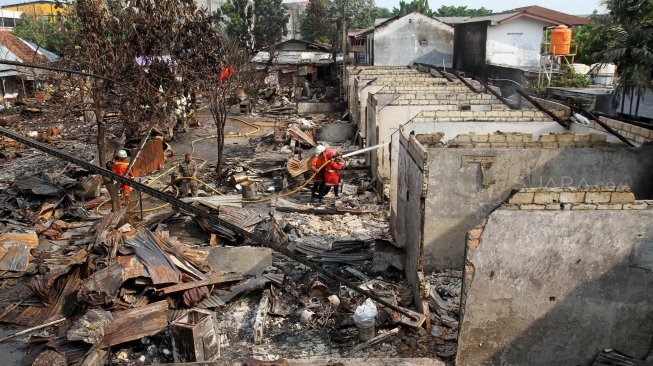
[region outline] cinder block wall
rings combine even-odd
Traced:
[[[647,356],[653,331],[653,258],[653,201],[634,201],[634,195],[623,187],[585,187],[581,189],[525,189],[512,196],[509,204],[495,211],[483,222],[468,233],[463,290],[461,323],[456,364],[461,366],[492,365],[589,365],[601,349],[614,349],[639,359]]]
[[[596,148],[591,147],[567,148],[500,148],[490,147],[480,149],[476,147],[452,148],[428,148],[428,176],[425,176],[426,192],[423,214],[425,218],[425,228],[423,237],[424,268],[426,272],[451,268],[460,269],[464,262],[465,234],[480,220],[506,200],[512,190],[524,187],[577,187],[587,185],[611,183],[615,186],[628,185],[639,199],[653,198],[653,159],[649,159],[653,151],[653,147],[633,148],[612,147]],[[408,205],[405,195],[397,193],[397,218],[419,208]],[[407,174],[412,174],[413,166],[406,164],[400,153],[398,172],[398,188]]]

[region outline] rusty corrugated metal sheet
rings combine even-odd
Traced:
[[[111,265],[94,273],[84,281],[80,290],[79,297],[83,299],[90,304],[99,305],[105,304],[110,302],[117,296],[122,285],[126,280],[139,277],[150,277],[144,266],[136,256],[117,256]]]
[[[166,314],[168,309],[168,302],[164,300],[141,307],[122,311],[112,312],[112,316],[116,319],[108,326],[100,347],[112,346],[141,338],[145,336],[150,336],[158,333],[167,327],[168,323]]]
[[[133,166],[132,173],[136,176],[143,176],[157,170],[164,165],[165,161],[163,151],[163,141],[158,138],[152,138],[147,142]],[[136,149],[132,149],[132,156],[136,153]]]
[[[5,242],[0,248],[0,271],[26,272],[29,261],[30,248],[27,244],[16,242]]]
[[[167,284],[175,284],[180,282],[181,274],[178,269],[163,250],[158,242],[162,239],[155,234],[143,228],[138,234],[125,240],[125,246],[133,249],[136,254],[146,268],[154,285]]]

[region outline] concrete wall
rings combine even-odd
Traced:
[[[439,94],[431,94],[434,99],[410,100],[408,95],[396,95],[392,102],[383,104],[374,103],[375,99],[385,97],[386,94],[377,93],[368,99],[366,130],[367,146],[391,141],[391,135],[398,130],[400,126],[414,119],[419,115],[428,116],[424,117],[431,121],[440,121],[444,122],[455,121],[509,121],[516,122],[535,121],[539,122],[551,120],[549,117],[538,111],[526,110],[512,111],[508,110],[496,99],[492,99],[487,95],[480,94],[480,96],[488,98],[480,100],[487,104],[477,104],[473,105],[489,107],[489,111],[482,110],[476,111],[460,111],[458,104],[452,104],[444,99],[440,99]],[[377,163],[372,166],[372,174],[381,181],[390,178],[390,146],[387,145],[375,153],[380,155],[373,160]],[[457,91],[444,91],[445,95],[457,95],[451,93],[458,93],[467,98],[477,98],[479,94]],[[429,94],[424,94],[419,97],[429,98]],[[471,100],[466,100],[465,104],[471,104]],[[492,110],[496,106],[502,110]],[[370,111],[375,108],[377,109],[372,113]]]
[[[442,142],[446,143],[458,135],[473,132],[480,134],[486,134],[493,133],[497,131],[506,132],[514,132],[531,133],[536,140],[540,135],[544,134],[565,132],[566,130],[556,122],[443,122],[409,122],[403,125],[403,129],[407,133],[415,132],[415,134],[430,134],[438,132],[443,134]],[[400,137],[400,131],[397,131],[392,134],[390,148],[390,192],[389,190],[390,204],[391,222],[397,211],[397,182],[399,175],[399,166],[398,161],[399,157]]]
[[[551,24],[548,23],[524,17],[522,17],[503,24],[489,26],[487,31],[486,62],[492,64],[526,67],[540,67],[540,51],[543,35],[543,28]]]
[[[325,141],[330,142],[343,143],[349,141],[351,142],[353,139],[356,126],[351,122],[345,123],[324,123],[319,127],[318,136],[317,136],[319,141]]]
[[[519,187],[564,186],[574,186],[611,183],[629,185],[638,198],[645,199],[653,197],[653,159],[649,159],[653,152],[653,147],[631,148],[546,148],[490,148],[486,149],[472,148],[428,148],[429,169],[428,192],[424,214],[427,220],[425,226],[429,228],[424,235],[425,271],[462,267],[465,243],[465,233],[506,199],[512,190]],[[485,180],[479,163],[465,163],[471,157],[488,157],[492,165],[485,170]],[[401,202],[402,196],[397,194],[397,217],[404,215]],[[399,165],[399,181],[403,180],[402,175],[410,174]],[[482,184],[493,181],[486,189]]]
[[[600,349],[614,349],[641,360],[650,350],[653,331],[653,239],[653,210],[525,211],[499,210],[491,214],[479,241],[468,248],[463,291],[462,315],[456,365],[465,366],[488,365],[589,365]]]
[[[354,96],[350,105],[350,110],[352,114],[352,120],[356,122],[363,138],[366,138],[366,125],[365,112],[369,96],[385,90],[393,90],[396,88],[404,88],[413,92],[418,91],[436,83],[441,79],[434,78],[427,74],[416,73],[415,75],[407,73],[403,72],[397,73],[393,71],[389,71],[384,75],[363,75],[356,78],[353,89]]]
[[[412,13],[374,29],[373,42],[373,65],[411,65],[415,63],[424,63],[438,65],[446,64],[451,67],[453,56],[453,28],[437,20],[418,13]]]
[[[405,269],[408,282],[412,285],[416,304],[420,304],[420,278],[423,273],[423,236],[425,217],[420,213],[424,211],[425,199],[428,187],[425,180],[428,175],[427,154],[426,149],[414,139],[402,134],[400,149],[401,149],[401,159],[399,163],[406,174],[403,174],[399,183],[399,194],[402,198],[401,203],[401,209],[405,214],[397,218],[395,229],[398,233],[396,243],[406,249],[406,262]]]
[[[344,103],[338,102],[299,102],[297,105],[297,113],[301,115],[302,114],[315,113],[336,112],[340,112],[344,111],[346,107]]]

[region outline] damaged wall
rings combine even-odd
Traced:
[[[410,121],[403,126],[404,131],[409,134],[414,131],[416,135],[425,134],[442,133],[441,143],[447,143],[458,135],[473,132],[480,134],[486,134],[493,133],[497,131],[506,132],[518,132],[530,134],[536,140],[540,135],[558,132],[565,132],[566,130],[556,122],[530,122],[528,123],[518,122],[414,122]],[[398,166],[400,131],[396,131],[392,135],[390,147],[390,183],[389,193],[390,203],[391,225],[394,221],[392,218],[396,216],[397,208],[397,180],[399,175]]]
[[[557,210],[516,211],[500,209],[491,214],[483,231],[471,232],[466,257],[468,263],[464,277],[461,327],[456,365],[589,365],[601,349],[614,349],[642,360],[650,350],[653,331],[653,258],[653,206],[646,209],[561,211],[559,204]],[[648,206],[644,203],[631,206]],[[481,239],[471,239],[475,235]]]
[[[442,78],[436,78],[423,74],[419,73],[415,70],[416,75],[402,73],[396,74],[389,72],[393,76],[383,75],[374,75],[357,78],[354,83],[354,93],[353,102],[350,106],[353,121],[359,126],[359,130],[363,139],[365,139],[366,127],[366,118],[365,118],[368,99],[370,96],[380,92],[395,92],[399,89],[403,89],[406,92],[410,91],[415,92],[425,91],[430,86],[439,84],[447,80]]]
[[[392,134],[396,132],[400,126],[410,121],[447,122],[457,121],[464,122],[480,121],[497,122],[542,122],[552,120],[547,116],[538,110],[510,110],[491,94],[477,94],[472,92],[461,83],[438,87],[431,87],[419,93],[395,94],[378,93],[368,97],[367,118],[366,126],[367,130],[366,137],[368,146],[386,142],[390,142]],[[370,154],[376,156],[372,158],[376,163],[372,165],[372,174],[380,183],[390,178],[390,147],[387,145]]]
[[[412,13],[381,25],[374,29],[373,40],[373,65],[411,65],[415,63],[423,63],[435,65],[445,64],[451,66],[453,58],[453,41],[454,33],[452,27],[437,20],[418,13]]]
[[[428,190],[424,212],[428,229],[424,234],[424,266],[427,273],[433,270],[462,268],[463,262],[466,232],[507,198],[512,189],[523,187],[556,187],[600,184],[629,185],[638,198],[645,199],[653,196],[653,187],[649,184],[653,179],[653,162],[649,157],[653,152],[653,147],[635,148],[496,148],[479,146],[467,148],[427,148],[429,165]],[[421,208],[409,204],[401,194],[397,194],[397,218]],[[406,153],[400,150],[398,183],[404,181],[404,176],[412,174],[416,167],[400,157]],[[483,162],[489,165],[482,169]]]
[[[405,214],[398,217],[395,226],[397,233],[396,241],[398,245],[405,248],[406,254],[405,272],[409,283],[413,285],[413,293],[416,305],[421,303],[419,294],[421,281],[419,279],[423,273],[423,235],[425,218],[422,214],[428,187],[424,178],[429,176],[426,149],[413,138],[400,131],[403,135],[401,141],[402,154],[400,156],[402,166],[408,166],[412,168],[400,177],[398,194],[402,196],[402,209],[409,206],[413,210],[402,210]]]

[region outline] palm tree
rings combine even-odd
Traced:
[[[639,101],[646,91],[653,89],[651,81],[653,69],[653,6],[650,0],[608,0],[603,2],[610,11],[610,16],[605,19],[604,28],[596,35],[605,41],[606,49],[599,53],[599,60],[604,63],[613,63],[617,65],[620,72],[620,79],[616,91],[617,97],[621,96],[621,108],[622,114],[626,95],[630,94],[631,110],[635,94],[637,98],[635,117],[638,115]]]

